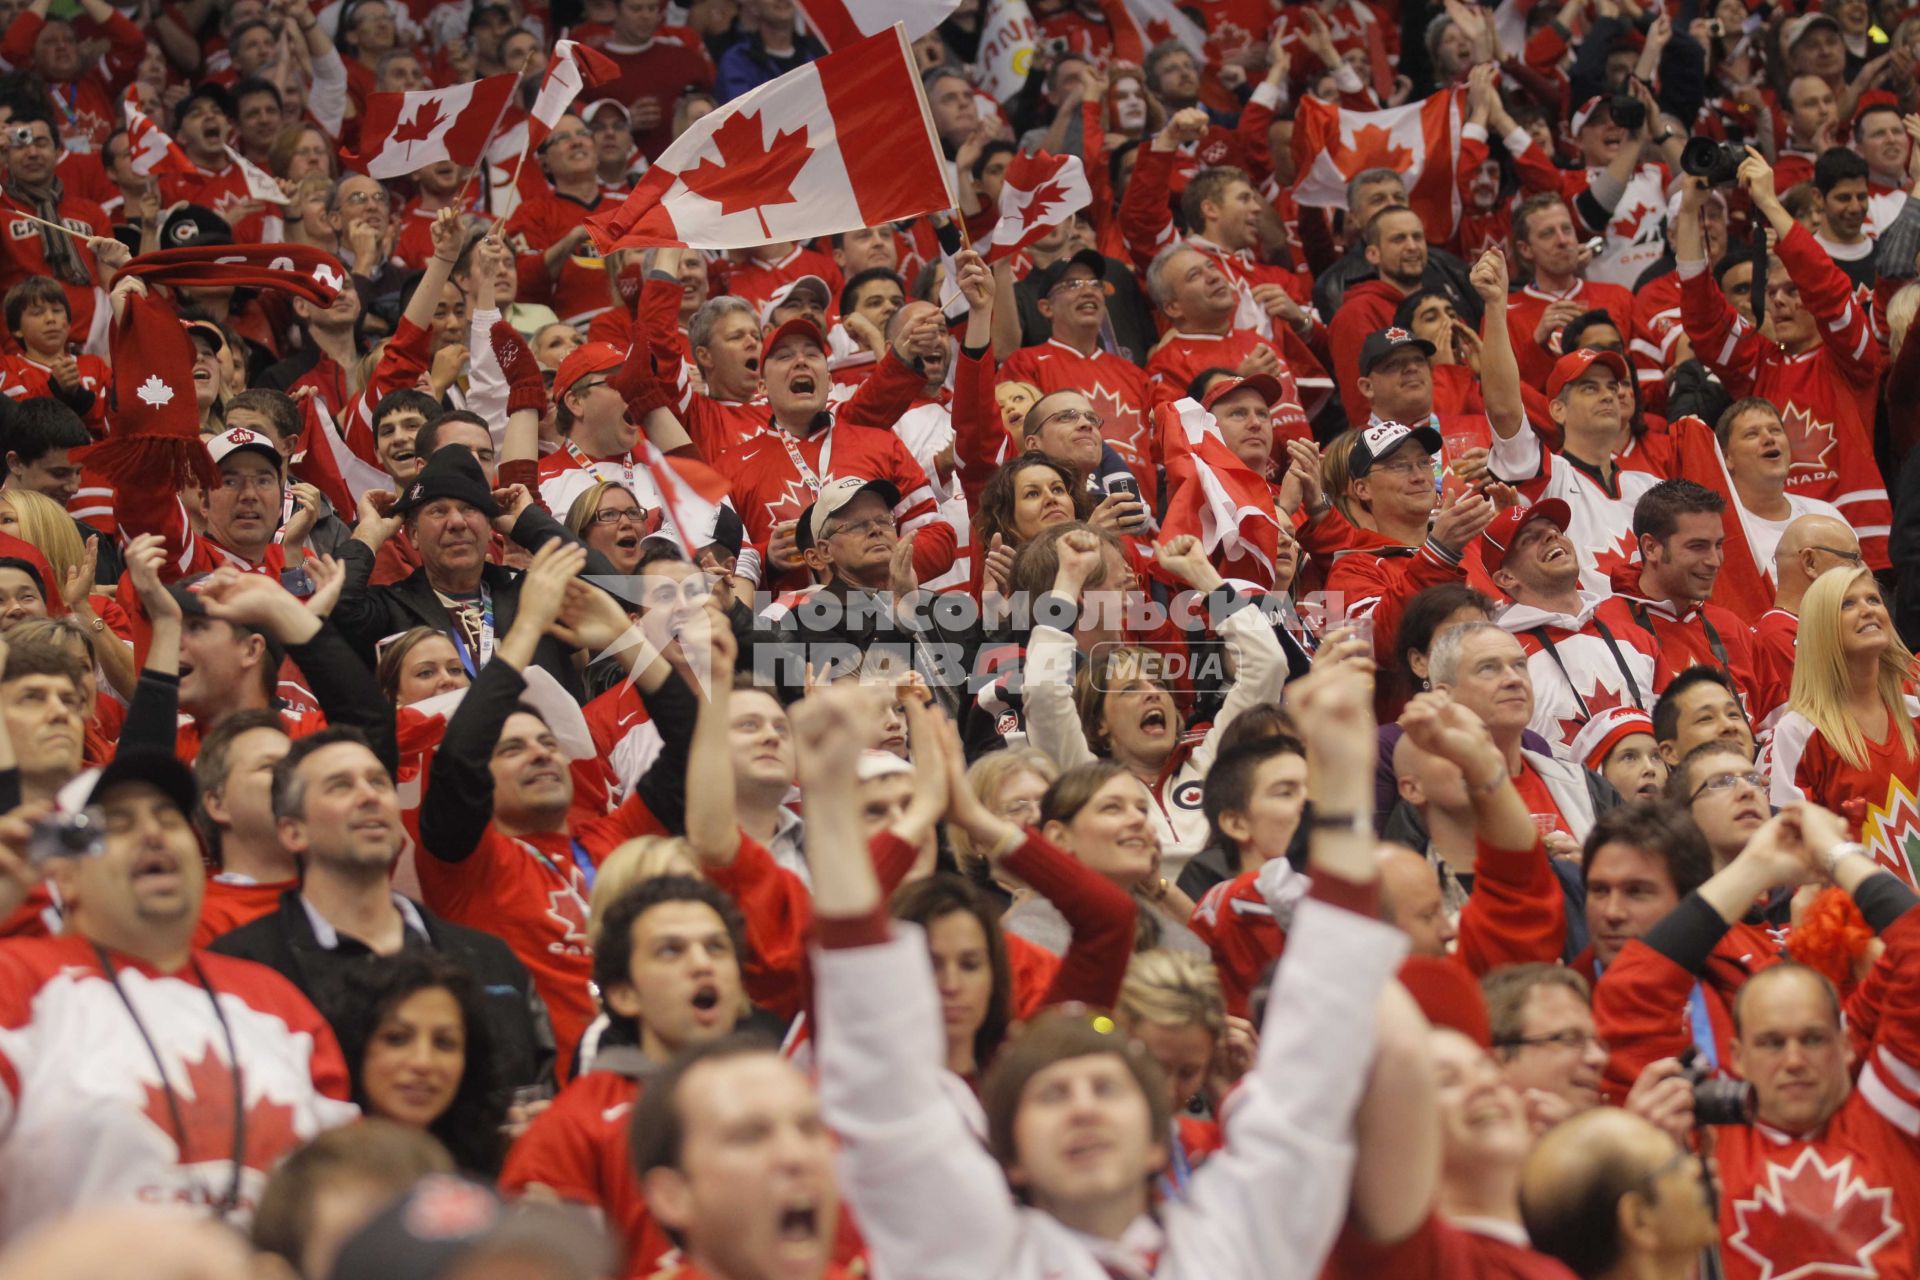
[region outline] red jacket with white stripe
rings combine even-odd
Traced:
[[[1787,490],[1833,503],[1855,529],[1869,566],[1888,569],[1887,536],[1891,520],[1891,502],[1871,449],[1879,380],[1886,362],[1850,282],[1803,227],[1781,238],[1776,250],[1800,293],[1800,304],[1813,316],[1821,341],[1811,350],[1795,355],[1752,328],[1725,299],[1703,264],[1682,264],[1682,320],[1695,353],[1735,397],[1759,396],[1777,405],[1795,451]]]

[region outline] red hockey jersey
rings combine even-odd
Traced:
[[[1780,806],[1805,798],[1842,815],[1858,812],[1854,835],[1880,865],[1910,885],[1920,884],[1920,752],[1907,751],[1891,725],[1883,741],[1867,740],[1865,767],[1851,765],[1801,713],[1788,709],[1777,721],[1771,745],[1771,800]],[[1911,718],[1916,706],[1909,698],[1906,711]]]
[[[1017,350],[999,367],[998,382],[1023,381],[1038,387],[1045,394],[1068,390],[1082,391],[1104,421],[1103,435],[1139,480],[1143,496],[1157,492],[1151,409],[1153,398],[1146,372],[1129,361],[1100,349],[1087,356],[1063,342],[1053,339]]]

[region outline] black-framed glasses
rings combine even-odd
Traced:
[[[1607,1045],[1593,1032],[1570,1030],[1545,1035],[1504,1037],[1495,1041],[1495,1047],[1506,1048],[1535,1047],[1553,1047],[1584,1052],[1588,1046],[1597,1046],[1607,1052]]]
[[[1689,805],[1707,792],[1728,790],[1743,782],[1764,795],[1768,789],[1768,781],[1765,775],[1757,771],[1743,772],[1728,772],[1716,774],[1704,781],[1689,797]]]
[[[624,520],[628,520],[637,525],[643,524],[646,518],[646,511],[637,508],[623,509],[602,508],[594,513],[590,518],[593,523],[604,526],[613,526]]]
[[[1863,554],[1857,550],[1847,550],[1828,546],[1821,544],[1809,544],[1809,549],[1827,553],[1850,563],[1857,564],[1863,563]]]

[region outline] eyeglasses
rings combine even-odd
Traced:
[[[1066,409],[1049,416],[1039,424],[1042,428],[1056,421],[1064,421],[1070,424],[1084,423],[1098,430],[1104,426],[1104,418],[1090,410]]]
[[[1105,281],[1091,277],[1075,277],[1060,281],[1053,286],[1051,292],[1075,292],[1096,289],[1104,289]]]
[[[1544,1035],[1506,1037],[1494,1042],[1496,1047],[1509,1048],[1549,1046],[1583,1052],[1590,1046],[1598,1046],[1605,1053],[1608,1045],[1592,1032],[1570,1030]]]
[[[1727,790],[1743,783],[1759,792],[1765,793],[1768,788],[1768,781],[1765,775],[1757,771],[1743,773],[1727,772],[1714,775],[1702,783],[1689,797],[1689,804],[1707,792]]]
[[[383,191],[356,191],[341,197],[340,203],[345,206],[356,207],[372,203],[376,203],[382,206],[390,207],[391,203],[389,195]]]
[[[645,523],[646,513],[638,508],[619,509],[603,508],[594,513],[591,518],[592,523],[604,526],[616,525],[623,520],[628,520],[637,525]]]
[[[862,536],[877,529],[890,531],[896,527],[896,519],[891,515],[883,515],[856,522],[847,523],[828,530],[825,536],[830,538],[843,534],[851,534],[855,536]]]
[[[1817,544],[1810,544],[1808,549],[1827,553],[1850,563],[1858,564],[1863,563],[1863,556],[1861,552],[1856,550],[1848,550]]]
[[[1432,459],[1430,455],[1421,452],[1410,456],[1402,455],[1391,461],[1375,463],[1370,470],[1377,473],[1412,474],[1432,471]]]

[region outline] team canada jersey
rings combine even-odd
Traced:
[[[1794,453],[1787,491],[1833,503],[1855,530],[1869,566],[1888,569],[1887,539],[1892,506],[1870,446],[1884,358],[1847,276],[1838,270],[1805,229],[1798,227],[1776,246],[1822,339],[1812,350],[1795,356],[1758,332],[1734,311],[1703,267],[1682,281],[1682,319],[1696,355],[1734,397],[1759,396],[1779,408]]]
[[[1587,267],[1589,280],[1632,291],[1640,275],[1666,252],[1665,230],[1668,174],[1663,164],[1643,163],[1633,174],[1604,228],[1594,228],[1604,236],[1603,251]],[[1589,180],[1600,168],[1589,169]],[[1621,329],[1622,337],[1627,337],[1631,330]]]
[[[574,501],[599,481],[609,481],[625,485],[645,512],[656,510],[663,504],[651,473],[644,463],[635,465],[632,453],[609,457],[592,457],[564,445],[539,459],[536,469],[539,499],[549,512],[564,521]]]
[[[1570,301],[1578,304],[1582,312],[1598,309],[1608,311],[1623,339],[1634,333],[1635,297],[1626,288],[1593,280],[1578,280],[1570,291],[1553,294],[1530,284],[1510,295],[1508,314],[1509,333],[1523,380],[1534,387],[1545,388],[1561,353],[1559,331],[1548,334],[1544,343],[1535,336],[1547,308],[1555,302]]]
[[[1573,1274],[1560,1261],[1532,1249],[1525,1231],[1520,1225],[1489,1218],[1465,1219],[1458,1223],[1446,1221],[1436,1210],[1408,1239],[1389,1246],[1370,1243],[1357,1226],[1350,1226],[1343,1232],[1323,1273],[1327,1280],[1360,1280],[1364,1277],[1390,1276],[1395,1280],[1572,1280]]]
[[[577,255],[566,258],[557,274],[550,277],[543,254],[582,223],[585,215],[599,209],[605,198],[599,195],[585,203],[557,192],[523,201],[505,224],[504,231],[516,256],[519,301],[547,303],[563,321],[581,327],[612,305],[604,265],[583,266]]]
[[[1776,608],[1767,611],[1753,626],[1752,650],[1756,689],[1755,705],[1750,708],[1757,730],[1767,730],[1784,712],[1791,693],[1791,680],[1797,641],[1797,616],[1787,610]]]
[[[780,288],[804,276],[815,275],[828,285],[830,299],[837,300],[842,283],[841,273],[831,258],[821,252],[796,245],[783,257],[772,262],[753,259],[732,264],[727,274],[727,291],[749,302],[758,312]],[[830,302],[827,314],[830,321],[837,313],[837,306]]]
[[[1757,698],[1752,659],[1751,631],[1742,618],[1728,610],[1709,603],[1679,615],[1672,604],[1623,593],[1617,596],[1643,635],[1651,638],[1656,661],[1656,693],[1664,690],[1678,674],[1695,665],[1719,666],[1731,675],[1743,703],[1750,708]]]
[[[1616,465],[1611,491],[1595,473],[1560,454],[1544,451],[1538,435],[1524,427],[1510,438],[1492,438],[1489,466],[1494,477],[1515,485],[1529,505],[1551,497],[1567,502],[1571,517],[1567,533],[1581,560],[1581,590],[1601,596],[1610,592],[1614,571],[1639,561],[1637,543],[1632,532],[1633,510],[1640,497],[1662,479],[1660,475]]]
[[[640,1059],[639,1051],[608,1049],[599,1054],[600,1066],[570,1082],[512,1145],[497,1182],[502,1193],[519,1196],[535,1185],[547,1188],[564,1201],[594,1208],[604,1215],[609,1230],[620,1234],[626,1249],[625,1276],[630,1280],[648,1278],[677,1264],[680,1257],[670,1238],[648,1211],[631,1159],[631,1113],[643,1086],[639,1075],[606,1068],[609,1061]]]
[[[1145,371],[1130,362],[1101,349],[1087,356],[1067,344],[1053,339],[1017,350],[1000,367],[998,382],[1023,381],[1038,387],[1044,395],[1071,389],[1083,393],[1104,421],[1103,435],[1140,482],[1142,496],[1157,493],[1150,407],[1153,400]]]
[[[0,196],[0,212],[4,233],[0,238],[0,291],[8,290],[31,276],[44,276],[60,280],[45,258],[41,226],[30,218],[37,212],[10,195]],[[95,203],[69,195],[59,202],[60,222],[78,233],[74,248],[82,263],[91,269],[94,265],[91,252],[85,247],[84,237],[112,235],[111,225],[104,211]],[[92,331],[97,307],[105,307],[105,295],[92,281],[74,282],[59,280],[69,302],[70,330],[76,342],[86,341]]]
[[[1657,660],[1652,636],[1640,627],[1620,598],[1582,592],[1580,612],[1572,615],[1550,613],[1530,605],[1512,604],[1499,614],[1498,624],[1516,637],[1526,652],[1535,701],[1534,715],[1528,727],[1548,741],[1560,755],[1589,718],[1613,707],[1632,706],[1652,710]]]
[[[0,1239],[19,1240],[30,1228],[83,1207],[137,1202],[180,1206],[203,1213],[226,1196],[234,1181],[235,1147],[240,1146],[238,1205],[226,1220],[242,1228],[250,1219],[270,1170],[289,1152],[324,1130],[355,1119],[344,1060],[330,1028],[303,996],[279,974],[250,962],[198,951],[192,957],[214,991],[240,1061],[236,1073],[213,1001],[191,967],[166,975],[127,955],[112,956],[121,992],[108,980],[91,943],[77,934],[0,943],[0,1229]],[[235,1124],[235,1078],[244,1090],[245,1123]],[[154,1061],[156,1053],[166,1066],[164,1083]]]
[[[1256,348],[1268,347],[1280,361],[1278,379],[1284,396],[1272,409],[1277,454],[1284,439],[1314,439],[1293,371],[1278,346],[1251,329],[1235,329],[1224,335],[1170,332],[1156,348],[1147,365],[1151,401],[1155,406],[1186,397],[1192,380],[1209,367],[1235,370]]]
[[[1717,1127],[1714,1149],[1720,1182],[1721,1256],[1727,1280],[1777,1280],[1859,1276],[1901,1280],[1915,1275],[1915,1223],[1920,1221],[1920,993],[1919,918],[1910,910],[1882,933],[1889,950],[1880,968],[1890,974],[1872,1046],[1866,1051],[1852,1092],[1826,1124],[1809,1136],[1795,1137],[1762,1124]]]
[[[1884,742],[1865,741],[1866,765],[1859,768],[1847,762],[1833,746],[1801,713],[1789,709],[1778,718],[1771,747],[1771,799],[1779,807],[1804,798],[1848,817],[1855,827],[1854,836],[1880,865],[1911,885],[1920,884],[1920,772],[1920,752],[1904,750],[1899,735],[1890,724]],[[1908,698],[1907,715],[1920,711],[1920,704]]]
[[[1228,1011],[1236,1017],[1248,1017],[1251,993],[1272,961],[1284,951],[1285,935],[1258,885],[1259,871],[1254,869],[1213,885],[1202,897],[1188,921],[1188,928],[1208,946],[1222,989]]]

